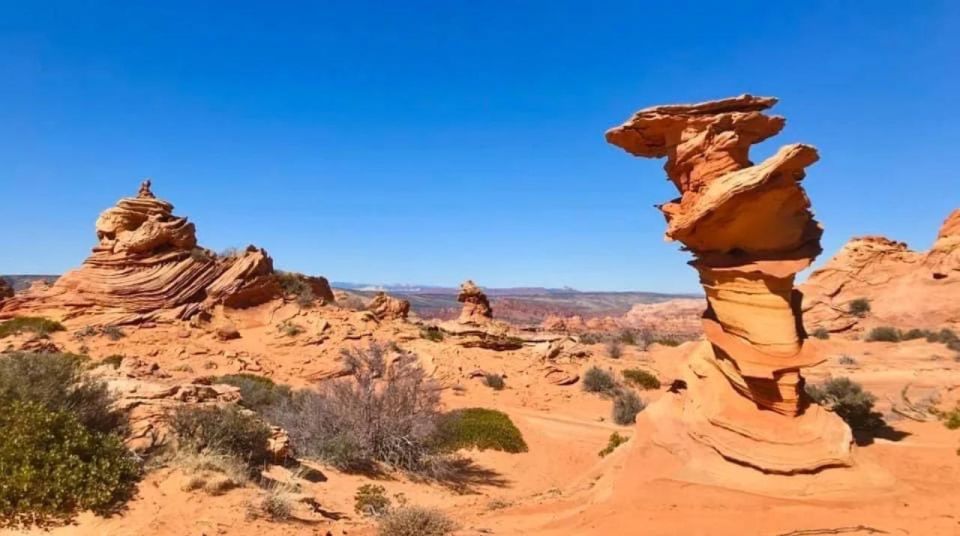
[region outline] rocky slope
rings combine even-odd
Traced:
[[[888,325],[900,328],[922,328],[933,329],[947,326],[960,327],[960,302],[955,298],[960,292],[960,210],[955,210],[943,224],[930,251],[920,252],[909,249],[907,244],[878,236],[866,236],[852,239],[823,267],[815,271],[801,287],[803,294],[803,307],[808,329],[824,328],[830,331],[857,334],[873,326]],[[854,314],[850,308],[851,301],[865,299],[871,304],[867,314]]]

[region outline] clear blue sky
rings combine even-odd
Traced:
[[[94,243],[94,218],[122,196],[134,194],[141,177],[153,177],[155,191],[196,223],[202,245],[215,249],[254,243],[268,249],[279,268],[322,274],[339,281],[453,284],[470,277],[487,286],[571,286],[583,289],[700,290],[686,255],[662,239],[665,224],[652,205],[675,196],[657,161],[636,159],[604,142],[603,133],[641,107],[725,97],[746,92],[782,98],[775,111],[789,118],[785,132],[753,153],[757,161],[782,144],[801,141],[817,145],[823,159],[811,169],[805,184],[825,229],[823,261],[852,235],[881,233],[926,249],[947,212],[960,205],[960,7],[952,1],[884,2],[474,2],[384,2],[0,2],[0,227],[3,233],[0,273],[59,273],[80,263]]]

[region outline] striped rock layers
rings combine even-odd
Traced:
[[[667,159],[665,171],[682,196],[660,206],[668,222],[667,239],[680,241],[695,256],[691,264],[698,270],[708,303],[702,321],[707,341],[695,350],[690,360],[682,416],[689,436],[715,450],[727,459],[771,473],[802,473],[851,464],[851,431],[839,418],[811,402],[804,394],[801,370],[824,361],[813,340],[807,340],[801,320],[800,296],[794,289],[795,274],[810,265],[820,251],[821,229],[810,211],[810,203],[800,183],[807,167],[819,159],[815,148],[801,144],[786,145],[764,162],[754,165],[749,159],[749,147],[779,133],[786,120],[762,112],[776,103],[776,98],[744,96],[690,105],[660,106],[641,110],[622,125],[607,131],[606,140],[636,156]]]
[[[188,318],[217,304],[235,307],[257,305],[278,296],[280,292],[271,259],[264,250],[251,246],[237,255],[219,256],[198,248],[194,225],[185,218],[173,215],[173,205],[154,196],[149,181],[144,181],[136,197],[122,199],[99,216],[96,223],[97,244],[82,266],[63,275],[52,286],[22,293],[6,301],[0,309],[0,315],[59,307],[67,310],[67,319],[73,314],[99,314],[101,324],[120,324],[141,322],[146,320]]]

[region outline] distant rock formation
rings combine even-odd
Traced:
[[[932,248],[926,252],[913,251],[904,243],[877,236],[858,237],[851,240],[823,267],[813,272],[800,288],[803,294],[803,310],[809,328],[823,328],[829,331],[858,334],[870,326],[889,325],[901,328],[939,328],[948,325],[960,327],[960,252],[960,210],[955,210],[945,221]],[[869,313],[854,314],[850,307],[852,301],[866,299],[870,305]]]
[[[105,210],[96,221],[97,245],[81,267],[63,275],[48,289],[36,287],[4,303],[0,315],[13,311],[61,307],[71,316],[77,311],[102,314],[101,324],[127,324],[148,320],[189,318],[218,304],[236,308],[257,305],[278,296],[280,289],[274,274],[272,260],[264,250],[251,246],[238,255],[220,257],[197,247],[195,227],[186,218],[173,215],[173,205],[154,196],[149,181],[143,181],[136,197],[121,199],[116,206]]]
[[[13,288],[6,279],[0,277],[0,303],[7,298],[13,297],[15,293]]]
[[[667,239],[680,241],[695,256],[691,264],[697,269],[708,300],[702,324],[707,340],[693,351],[684,379],[687,387],[678,406],[683,427],[691,438],[719,453],[723,458],[768,473],[795,474],[851,465],[852,432],[839,417],[812,403],[804,393],[801,370],[825,361],[814,341],[806,341],[801,319],[799,295],[793,289],[795,274],[810,265],[821,250],[819,241],[823,231],[810,212],[810,203],[800,183],[805,175],[805,168],[818,160],[817,151],[809,145],[791,144],[756,166],[749,159],[749,147],[778,133],[786,123],[783,118],[762,113],[777,102],[776,98],[743,96],[691,105],[660,106],[641,110],[622,125],[607,131],[606,140],[637,156],[667,159],[665,171],[682,196],[659,207],[667,219]]]
[[[403,320],[407,318],[410,310],[410,302],[407,300],[395,298],[381,291],[377,293],[367,307],[370,312],[380,320]]]
[[[463,307],[459,318],[459,322],[467,324],[482,324],[490,321],[493,317],[492,309],[485,293],[472,281],[472,280],[468,280],[461,285],[457,298],[458,302],[463,303]]]

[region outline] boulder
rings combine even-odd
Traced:
[[[379,320],[405,320],[409,314],[410,308],[410,302],[406,300],[395,298],[386,294],[385,292],[378,292],[366,308]]]

